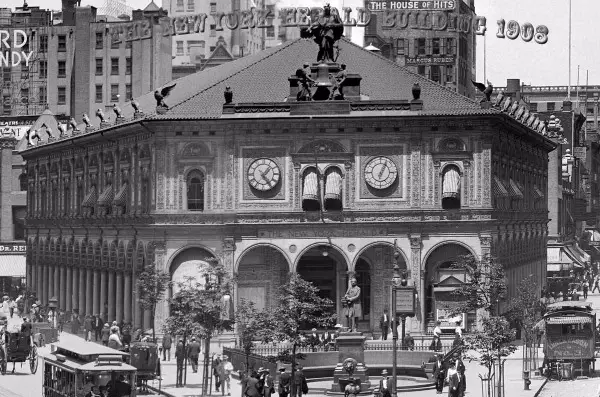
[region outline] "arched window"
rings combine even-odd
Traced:
[[[188,174],[187,179],[187,209],[190,211],[204,211],[204,185],[205,179],[204,175],[201,171],[195,170]]]
[[[442,193],[442,209],[460,209],[461,205],[460,200],[460,182],[461,176],[458,167],[451,165],[445,168],[443,172]]]
[[[342,175],[339,169],[335,167],[331,167],[326,171],[325,180],[325,210],[332,211],[338,211],[342,210]]]
[[[302,202],[302,209],[305,211],[316,211],[320,210],[319,184],[317,170],[314,168],[309,168],[304,172],[303,179]]]

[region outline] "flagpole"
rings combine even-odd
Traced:
[[[568,100],[571,101],[571,38],[572,40],[571,33],[571,8],[572,0],[569,0],[569,37],[568,55],[569,61],[568,59],[569,65],[569,69],[568,74],[569,72],[568,81]]]

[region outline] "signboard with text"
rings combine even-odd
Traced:
[[[405,65],[428,65],[449,64],[455,64],[455,56],[447,56],[433,55],[431,56],[417,56],[413,57],[407,56],[405,58]]]
[[[461,327],[465,329],[466,319],[466,313],[462,313],[457,315],[452,316],[449,309],[436,309],[436,321],[440,321],[440,328],[452,328],[452,329],[456,328],[456,323],[461,320]]]
[[[400,287],[396,289],[396,296],[395,294],[396,302],[396,314],[401,315],[406,315],[411,316],[415,314],[415,293],[413,287],[404,288]]]
[[[454,10],[458,2],[453,0],[441,1],[426,0],[410,1],[388,0],[370,1],[366,0],[366,5],[371,12],[383,11],[386,10],[404,10],[408,11],[413,10],[436,10],[441,11]]]
[[[26,252],[26,245],[21,243],[0,243],[0,254],[25,254]]]

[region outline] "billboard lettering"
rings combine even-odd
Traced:
[[[12,30],[13,36],[11,41],[11,31],[7,30],[0,30],[0,67],[18,66],[24,61],[26,66],[29,66],[29,62],[34,52],[16,51],[26,46],[29,38],[26,31],[16,29]]]
[[[481,16],[475,16],[463,15],[456,13],[441,11],[407,11],[401,10],[387,9],[382,12],[381,23],[384,28],[411,29],[423,30],[446,31],[455,31],[467,33],[473,32],[478,35],[484,35],[486,30],[486,18]]]
[[[370,11],[374,12],[388,10],[454,10],[456,7],[456,1],[451,0],[447,1],[403,1],[386,0],[382,1],[367,1],[366,3]]]
[[[455,56],[417,56],[413,57],[407,56],[405,58],[405,65],[420,65],[443,64],[455,64]]]

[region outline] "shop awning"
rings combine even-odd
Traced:
[[[107,185],[104,190],[100,196],[98,200],[98,205],[103,206],[110,206],[112,203],[114,197],[114,193],[112,185]]]
[[[341,200],[342,196],[342,177],[340,172],[337,168],[332,168],[327,174],[326,180],[325,191],[325,199]]]
[[[575,245],[569,245],[564,247],[566,253],[573,262],[578,264],[581,267],[585,267],[586,263],[589,262],[590,256]]]
[[[517,183],[511,178],[509,181],[509,192],[510,196],[516,199],[521,199],[524,197],[522,192]]]
[[[315,170],[310,170],[305,174],[303,186],[303,191],[302,200],[312,200],[319,201],[318,194],[318,181],[317,174]]]
[[[0,255],[0,277],[26,277],[26,257],[22,255]]]
[[[456,167],[452,166],[446,168],[443,176],[442,197],[445,198],[457,198],[461,195],[459,194],[460,188],[460,176],[459,172]]]
[[[495,196],[498,197],[508,197],[509,195],[508,191],[501,179],[498,176],[494,175],[493,184],[493,191]]]
[[[547,318],[547,324],[552,324],[550,325],[559,324],[581,324],[592,323],[592,321],[591,317],[577,316],[567,316],[563,317],[551,317]]]

